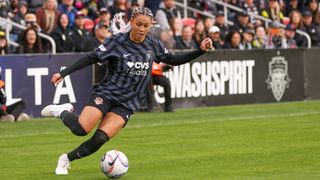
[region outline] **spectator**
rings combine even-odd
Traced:
[[[280,5],[277,0],[269,0],[269,4],[268,8],[264,9],[261,11],[261,15],[274,21],[281,22],[283,18],[284,17],[282,12],[281,9]]]
[[[148,91],[149,91],[147,94],[147,101],[148,111],[151,112],[153,111],[154,97],[153,85],[158,85],[163,87],[164,89],[164,95],[165,99],[164,108],[164,112],[174,112],[174,108],[172,107],[171,92],[171,86],[170,81],[167,77],[163,75],[163,71],[167,70],[171,68],[170,66],[163,63],[161,63],[159,64],[154,62],[152,66],[152,78],[150,88]]]
[[[250,20],[248,15],[245,11],[237,15],[237,21],[234,22],[234,26],[232,27],[233,31],[240,31],[238,32],[243,33],[245,29],[250,29],[254,27],[250,22]]]
[[[96,24],[100,22],[98,21],[102,21],[101,20],[105,22],[107,26],[108,26],[112,25],[110,24],[111,16],[110,12],[106,9],[108,8],[101,8],[99,11],[99,15],[97,19],[95,21]]]
[[[285,9],[285,11],[284,15],[288,17],[292,12],[293,11],[299,11],[302,9],[299,9],[299,1],[297,0],[289,0]]]
[[[198,46],[200,47],[200,45],[202,41],[203,40],[207,37],[206,36],[204,24],[203,20],[199,19],[198,19],[195,24],[195,27],[193,37]]]
[[[306,31],[309,35],[311,39],[312,48],[313,47],[319,47],[320,45],[320,29],[319,25],[316,25],[313,21],[312,13],[308,10],[307,10],[303,12],[303,24],[305,28],[305,33]]]
[[[132,4],[128,7],[130,7],[129,10],[129,14],[128,18],[129,17],[128,19],[129,21],[132,15],[133,10],[137,7],[142,7],[143,6],[143,2],[138,1],[140,2],[137,1],[139,0],[132,0],[131,3]]]
[[[72,37],[73,33],[69,27],[69,22],[68,15],[64,13],[61,13],[58,17],[57,28],[51,33],[51,37],[53,38],[56,44],[56,49],[58,53],[65,52],[74,52],[75,50],[75,45],[72,39]]]
[[[98,24],[95,25],[94,32],[94,37],[91,38],[88,42],[87,47],[87,51],[92,51],[96,48],[101,44],[104,42],[105,38],[106,38],[112,35],[110,31],[109,32],[109,27],[104,20],[100,20]]]
[[[13,0],[9,2],[11,3],[10,4],[9,7],[10,5],[10,10],[13,14],[17,14],[18,10],[18,6],[19,0]],[[21,1],[23,0],[20,0]]]
[[[249,14],[249,18],[251,23],[254,24],[256,23],[256,20],[254,16],[252,15],[259,15],[259,11],[260,11],[259,9],[254,2],[254,0],[244,0],[244,2],[242,6],[240,7],[244,10]]]
[[[171,49],[171,51],[175,49],[176,49],[176,43],[174,37],[172,35],[171,31],[169,30],[160,29],[159,35],[159,39],[170,52]]]
[[[275,47],[273,45],[271,41],[270,43],[269,40],[266,34],[265,28],[262,26],[257,26],[255,30],[255,36],[253,42],[253,44],[252,42],[254,48],[263,49],[271,49]]]
[[[156,13],[159,8],[160,4],[162,1],[163,0],[144,0],[144,6],[150,9],[154,15],[155,13],[156,15]]]
[[[289,16],[290,18],[290,23],[299,30],[305,31],[305,29],[303,25],[302,17],[301,13],[297,10],[293,10],[290,14]],[[297,33],[296,32],[294,38],[296,42],[298,47],[307,47],[307,42],[305,37]]]
[[[293,25],[289,24],[288,24],[285,29],[280,28],[280,29],[276,35],[272,38],[273,43],[276,49],[277,48],[297,48],[297,46],[295,40],[293,39],[295,31],[295,27]]]
[[[240,49],[243,50],[249,50],[253,49],[253,45],[252,44],[254,35],[254,31],[251,29],[245,29],[243,33],[242,34],[242,41],[240,45]]]
[[[267,1],[265,0],[256,0],[256,3],[260,10],[261,12],[262,9],[266,9],[267,7]]]
[[[106,7],[105,0],[93,0],[95,1],[89,0],[80,0],[82,1],[78,1],[81,2],[83,7],[81,7],[83,11],[87,12],[87,17],[88,15],[89,19],[93,20],[97,19],[100,12],[99,11],[100,9],[104,8],[106,9],[107,5]]]
[[[0,31],[0,56],[2,55],[11,54],[12,51],[11,50],[9,44],[8,46],[8,41],[6,39],[5,31],[1,30]]]
[[[296,28],[302,30],[303,28],[302,13],[301,15],[300,11],[296,10],[293,10],[290,14],[289,16],[290,20],[290,24],[294,25]]]
[[[296,48],[298,47],[296,42],[294,38],[296,33],[296,27],[294,25],[290,24],[288,24],[285,29],[286,46],[286,47],[283,48]]]
[[[219,28],[220,32],[220,38],[222,42],[224,41],[229,32],[229,27],[226,23],[225,20],[225,16],[223,11],[219,11],[216,15],[216,19],[215,26],[217,26]]]
[[[43,3],[43,0],[27,0],[28,2],[29,7],[29,11],[27,12],[31,13],[35,13],[37,9],[41,7]]]
[[[39,32],[37,33],[41,33],[46,34],[41,28],[39,24],[37,23],[37,19],[36,15],[32,13],[28,13],[27,15],[26,13],[25,20],[25,25],[27,28],[29,27],[33,27]],[[49,52],[49,51],[51,48],[50,40],[49,42],[48,40],[43,38],[42,40],[41,38],[41,41],[42,47],[45,52]],[[21,34],[19,37],[19,42],[20,40]]]
[[[5,84],[5,82],[1,80],[1,66],[0,68],[0,122],[8,122],[21,121],[26,120],[30,118],[26,113],[23,113],[23,112],[26,107],[26,103],[22,100],[19,101],[12,104],[8,106],[6,106],[6,95],[4,90]]]
[[[228,9],[228,12],[227,10],[228,17],[227,17],[229,21],[235,21],[236,13],[237,12],[232,9]],[[228,2],[227,3],[233,6],[238,6],[238,1],[236,0],[224,0]],[[219,10],[223,10],[223,7],[222,7],[220,8],[219,9]]]
[[[213,44],[214,49],[222,49],[223,47],[223,43],[221,41],[220,31],[219,27],[215,26],[212,26],[209,30],[208,35],[211,39]]]
[[[22,0],[21,2],[20,0],[17,6],[18,11],[16,15],[12,18],[12,21],[22,25],[25,26],[25,22],[24,18],[28,11],[28,7],[27,2]],[[17,42],[20,34],[24,31],[19,28],[13,27],[11,35],[13,37],[11,37],[13,41]]]
[[[240,49],[240,46],[242,39],[240,32],[236,31],[234,31],[229,33],[226,39],[226,43],[225,41],[223,48],[228,49]]]
[[[319,1],[317,0],[310,0],[308,4],[308,8],[312,14],[312,19],[313,19],[312,23],[314,23],[318,25],[320,25],[320,18],[319,5]]]
[[[91,38],[88,42],[87,47],[87,51],[92,51],[104,42],[105,38],[106,38],[112,35],[110,31],[109,32],[109,27],[106,23],[105,21],[101,20],[95,25],[94,32],[94,37]],[[94,65],[95,69],[95,74],[94,83],[100,83],[104,78],[107,74],[108,70],[108,62],[105,62],[101,64],[96,64]]]
[[[42,8],[38,8],[36,11],[37,22],[41,28],[46,34],[50,34],[57,26],[58,13],[57,8],[57,0],[46,0],[44,3]]]
[[[206,17],[204,21],[205,31],[207,35],[209,30],[215,23],[215,19],[211,17],[207,17],[207,19]]]
[[[0,3],[0,17],[7,18],[9,13],[10,13],[10,4],[9,0],[1,0]]]
[[[84,28],[84,14],[80,11],[78,11],[75,18],[75,24],[73,28],[72,27],[73,36],[72,34],[73,42],[74,42],[76,47],[75,51],[78,52],[85,52],[87,48],[86,47],[87,42],[88,44],[89,39],[91,39],[92,34]]]
[[[161,27],[165,29],[170,29],[170,25],[169,22],[170,22],[172,18],[177,17],[177,18],[181,18],[181,14],[179,10],[176,7],[174,2],[176,2],[173,0],[163,0],[163,1],[160,5],[158,10],[156,13],[155,18],[160,26]]]
[[[193,36],[192,31],[192,27],[190,26],[184,26],[182,30],[182,34],[181,38],[178,38],[177,42],[176,40],[176,45],[177,49],[197,49],[198,47],[196,43],[192,37]]]
[[[208,12],[208,8],[209,8],[207,3],[206,1],[208,0],[189,0],[187,3],[189,7],[194,8],[203,12],[205,12],[210,14],[212,13]],[[204,16],[201,14],[196,12],[195,14],[194,12],[194,18],[197,19],[202,19]]]
[[[111,19],[115,16],[114,15],[121,12],[124,13],[124,18],[125,22],[128,22],[129,21],[131,17],[130,18],[131,11],[128,7],[128,3],[127,0],[115,0],[113,6],[110,6],[109,9],[108,9],[111,15],[111,16],[110,20]]]
[[[182,30],[183,26],[183,22],[182,22],[181,18],[174,17],[176,18],[172,18],[170,22],[171,26],[172,33],[175,40],[176,42],[180,37],[181,39]]]
[[[62,0],[62,4],[59,4],[58,9],[58,10],[60,13],[64,13],[68,15],[69,23],[69,27],[72,27],[74,24],[75,18],[77,11],[75,7],[73,6],[74,0]]]
[[[206,7],[206,11],[211,14],[214,14],[219,11],[217,9],[217,4],[215,2],[206,0],[202,0]],[[202,10],[201,8],[200,10]]]
[[[26,53],[42,53],[45,51],[42,49],[42,45],[39,35],[38,37],[38,32],[36,28],[32,26],[30,27],[29,27],[25,30],[22,33],[20,44],[17,50],[17,53],[21,54]]]
[[[39,32],[43,31],[42,30],[40,26],[37,22],[37,18],[35,14],[31,13],[27,13],[29,14],[26,14],[24,18],[26,28],[27,27],[33,26],[38,32]]]

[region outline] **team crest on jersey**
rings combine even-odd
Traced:
[[[100,105],[103,104],[103,99],[99,97],[96,97],[94,101],[96,105]]]
[[[269,63],[269,75],[266,81],[267,85],[268,85],[268,89],[271,89],[274,96],[277,101],[280,101],[282,98],[284,94],[286,88],[289,88],[289,84],[291,80],[288,75],[288,63],[283,56],[279,56],[280,53],[278,51],[278,56],[273,57],[272,59]]]
[[[152,51],[151,50],[147,50],[146,54],[147,60],[149,60],[150,62],[152,55]]]

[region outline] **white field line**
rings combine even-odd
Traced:
[[[291,117],[311,115],[316,115],[320,114],[320,111],[313,111],[315,112],[297,113],[282,114],[276,115],[278,114],[268,115],[250,116],[244,116],[225,118],[216,119],[202,120],[195,120],[183,121],[167,122],[159,123],[155,123],[144,125],[136,125],[130,126],[127,128],[140,128],[149,127],[166,126],[175,125],[192,124],[203,123],[207,122],[226,121],[246,120],[259,119],[279,118],[284,117]]]
[[[224,121],[248,120],[257,119],[281,118],[282,117],[297,117],[309,115],[316,115],[320,114],[320,111],[314,111],[312,112],[299,113],[279,114],[266,115],[252,116],[244,116],[236,117],[224,118],[216,119],[204,120],[198,119],[200,120],[181,121],[169,122],[157,123],[138,125],[134,125],[126,127],[127,128],[131,129],[138,128],[152,127],[167,126],[178,125],[189,124],[193,124],[209,122]],[[21,137],[32,136],[46,135],[59,134],[66,134],[70,132],[63,131],[65,132],[56,131],[52,131],[50,132],[41,132],[22,134],[12,134],[0,135],[0,139]]]

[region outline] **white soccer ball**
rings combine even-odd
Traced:
[[[115,150],[111,150],[106,153],[103,156],[101,160],[100,165],[101,170],[106,176],[111,178],[115,178],[119,177],[123,175],[127,172],[129,167],[128,160],[125,154],[119,151]]]

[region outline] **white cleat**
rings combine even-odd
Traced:
[[[70,162],[67,156],[67,154],[63,154],[59,157],[58,162],[58,164],[55,170],[55,174],[58,175],[67,175],[68,173],[68,169],[72,169],[71,168]]]
[[[71,112],[73,111],[73,105],[69,103],[65,103],[67,104],[55,105],[49,105],[43,108],[41,112],[41,115],[45,117],[58,117],[60,116],[62,112],[66,111]]]
[[[0,117],[0,122],[15,122],[15,117],[13,115],[9,114],[5,115]]]

